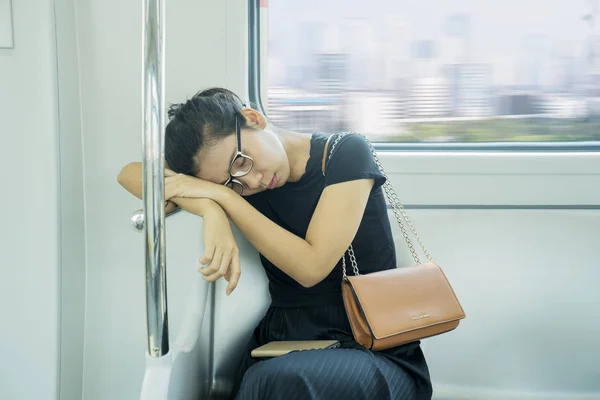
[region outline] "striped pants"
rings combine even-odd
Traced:
[[[282,356],[258,362],[245,372],[236,400],[384,400],[412,400],[416,398],[415,381],[404,369],[380,354],[362,350],[342,349],[299,351]]]

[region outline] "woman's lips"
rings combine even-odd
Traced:
[[[267,188],[268,189],[272,189],[276,187],[278,182],[277,176],[275,174],[272,179]]]

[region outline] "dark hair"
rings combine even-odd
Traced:
[[[241,128],[245,126],[245,119],[240,112],[245,105],[239,97],[231,91],[223,88],[210,88],[196,94],[184,103],[174,104],[169,107],[168,116],[170,120],[166,127],[165,134],[165,160],[168,167],[175,172],[193,176],[197,174],[198,168],[195,158],[199,150],[205,146],[214,144],[218,138],[225,137],[235,132],[235,122],[237,118]]]

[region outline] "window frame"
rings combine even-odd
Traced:
[[[539,151],[550,152],[600,152],[600,141],[575,141],[573,142],[479,142],[475,143],[463,142],[441,143],[417,143],[383,142],[373,142],[374,147],[381,151],[408,151],[412,152],[433,151],[463,151],[467,152],[480,151],[523,152]],[[260,58],[261,46],[260,29],[261,31],[260,4],[261,0],[248,0],[248,89],[249,99],[257,111],[268,117],[262,104],[261,89],[261,62]]]

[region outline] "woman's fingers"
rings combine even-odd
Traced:
[[[229,283],[226,290],[226,296],[230,295],[233,290],[237,287],[238,282],[241,275],[241,269],[240,267],[239,252],[237,248],[233,252],[231,262],[228,271],[230,275],[229,279]]]
[[[202,273],[204,280],[213,282],[223,277],[229,282],[225,293],[229,295],[237,286],[241,274],[241,270],[239,256],[239,250],[234,241],[223,240],[214,244],[207,240],[205,243],[206,249],[204,255],[197,259],[199,263],[207,266],[198,268],[198,272]]]
[[[165,180],[165,185],[164,189],[165,193],[165,200],[168,200],[174,197],[176,197],[176,189],[174,180],[177,179],[174,177],[167,177]]]
[[[220,248],[216,248],[213,256],[212,260],[209,265],[205,267],[198,270],[205,278],[208,276],[213,274],[219,270],[222,258],[223,258],[223,253]]]
[[[215,250],[215,246],[209,243],[206,246],[204,255],[200,258],[198,258],[198,262],[203,265],[208,265],[213,259],[214,254]],[[199,273],[203,268],[202,267],[198,269]]]
[[[224,276],[228,269],[231,262],[232,257],[232,253],[230,252],[225,252],[222,257],[221,260],[218,270],[211,274],[205,276],[205,280],[213,282]]]

